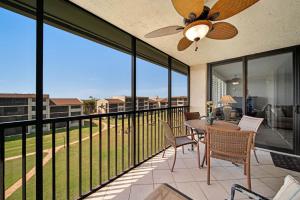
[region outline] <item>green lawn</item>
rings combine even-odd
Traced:
[[[10,160],[5,162],[5,178],[6,176],[5,183],[5,187],[6,189],[18,180],[22,175],[22,159],[20,158],[12,160]],[[26,169],[27,172],[35,166],[35,156],[31,155],[33,156],[28,156],[26,160],[27,164]]]
[[[16,135],[18,136],[14,136],[6,137],[5,148],[5,157],[7,158],[9,157],[21,155],[22,145],[21,135]],[[32,134],[28,134],[26,140],[26,152],[29,153],[35,152],[35,135],[33,132]],[[58,129],[55,138],[56,136],[56,144],[57,146],[64,145],[65,141],[65,129]],[[44,138],[43,143],[43,149],[47,149],[52,148],[52,136],[49,132],[45,132],[43,138]],[[70,142],[77,140],[79,140],[75,137],[78,135],[72,133],[78,132],[77,128],[71,128],[70,135]],[[83,138],[88,136],[89,134],[88,128],[87,127],[83,129],[82,136]]]
[[[110,177],[115,177],[115,154],[117,151],[117,173],[122,173],[122,142],[121,125],[122,121],[118,118],[117,141],[117,149],[115,142],[115,127],[110,127],[110,138],[106,130],[102,132],[102,171],[102,182],[108,179],[108,139],[110,140]],[[140,126],[138,138],[139,138],[139,147],[137,141],[137,148],[139,152],[140,161],[143,161],[143,153],[142,144],[144,144],[144,159],[161,149],[162,140],[162,136],[158,134],[158,121],[156,121],[156,131],[153,123],[148,125],[148,135],[147,130],[146,116],[145,115],[144,138],[142,135],[142,116],[140,119]],[[56,195],[57,199],[66,199],[66,148],[62,147],[56,154]],[[76,198],[79,194],[79,144],[76,143],[70,146],[70,198]],[[95,187],[100,184],[99,171],[99,137],[98,133],[99,129],[98,124],[92,128],[95,135],[92,140],[92,185]],[[90,141],[89,139],[82,142],[82,192],[85,193],[89,191],[89,161]],[[17,179],[21,178],[21,157],[12,161],[6,161],[6,169],[5,174],[6,188],[12,185]],[[52,199],[52,158],[43,168],[44,178],[43,182],[44,188],[44,195],[45,199]],[[21,154],[21,137],[11,137],[5,141],[5,154],[6,158],[19,155]],[[35,199],[35,175],[27,183],[27,199]],[[124,169],[128,169],[128,134],[124,134]],[[34,135],[29,135],[26,140],[27,148],[27,153],[35,152],[35,139]],[[66,134],[64,130],[60,130],[56,135],[56,146],[64,145]],[[45,133],[43,140],[44,149],[52,148],[51,143],[52,138],[51,134]],[[70,132],[70,142],[79,141],[79,133],[77,128],[73,128]],[[27,172],[35,165],[35,155],[27,156]],[[21,199],[22,189],[20,188],[7,199]],[[82,128],[82,138],[89,137],[89,127]],[[110,126],[115,125],[115,119],[111,117]],[[127,119],[125,119],[124,130],[128,129]],[[103,119],[103,127],[107,121]],[[160,144],[158,144],[158,138],[160,138]]]

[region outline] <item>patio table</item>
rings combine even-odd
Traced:
[[[213,121],[215,122],[211,125],[207,124],[206,118],[201,120],[189,120],[184,122],[184,125],[190,128],[197,129],[198,129],[206,133],[206,127],[208,126],[212,126],[218,128],[224,129],[239,130],[240,128],[235,124],[224,121]]]
[[[208,153],[206,149],[207,148],[206,141],[206,127],[208,126],[212,126],[216,128],[234,130],[240,130],[240,128],[238,125],[224,121],[219,120],[215,121],[214,122],[212,125],[209,125],[206,120],[206,119],[199,119],[195,120],[189,120],[184,122],[184,125],[188,127],[193,129],[197,129],[203,131],[204,133],[204,140],[202,141],[201,142],[205,144],[205,152]],[[206,159],[207,155],[206,154],[202,162],[201,166],[203,167],[205,159]]]

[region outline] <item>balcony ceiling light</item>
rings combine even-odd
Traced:
[[[238,76],[236,74],[235,76],[231,81],[232,85],[239,85],[240,83],[240,78],[236,77]]]
[[[212,24],[210,21],[204,20],[199,20],[190,24],[185,28],[184,33],[185,36],[188,40],[193,41],[198,41],[204,38],[211,29],[212,28]]]

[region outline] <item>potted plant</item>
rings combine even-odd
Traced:
[[[214,107],[215,109],[213,101],[207,101],[207,115],[208,113],[207,122],[208,124],[212,125],[215,118],[213,112],[214,114]]]

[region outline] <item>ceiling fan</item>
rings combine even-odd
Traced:
[[[173,5],[175,9],[184,19],[184,26],[180,26],[176,25],[162,28],[155,30],[145,35],[146,38],[154,38],[178,33],[183,31],[184,36],[179,42],[177,46],[178,51],[182,51],[188,48],[191,44],[195,42],[195,52],[198,48],[197,43],[205,37],[212,39],[223,40],[230,39],[234,37],[238,34],[237,28],[231,24],[226,22],[219,22],[213,23],[214,21],[218,21],[223,20],[235,15],[251,6],[260,0],[220,0],[216,3],[210,8],[204,5],[204,0],[172,0]]]

